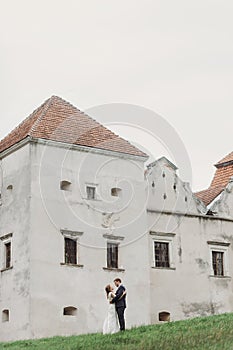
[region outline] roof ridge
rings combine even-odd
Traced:
[[[47,101],[45,101],[43,109],[42,108],[41,114],[32,126],[28,133],[29,135],[34,132],[36,127],[40,122],[43,118],[47,112],[49,108],[51,105],[52,101],[53,101],[55,96],[51,96]],[[33,111],[32,115],[34,113]]]
[[[86,113],[81,111],[71,103],[57,96],[53,95],[36,109],[3,139],[0,143],[0,153],[29,136],[39,139],[44,139],[73,144],[123,153],[135,156],[148,157],[145,153],[125,139],[115,133],[110,129],[99,122],[91,116]],[[58,129],[59,124],[61,126],[59,130]],[[56,129],[59,131],[55,133]]]

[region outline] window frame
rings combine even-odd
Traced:
[[[158,232],[150,231],[150,235],[152,236],[152,268],[156,269],[167,270],[175,270],[175,261],[174,256],[175,258],[174,249],[174,239],[176,234],[174,233],[170,233]],[[156,266],[155,251],[155,244],[156,242],[161,243],[167,243],[168,245],[168,251],[169,267],[160,267]]]
[[[83,234],[83,232],[72,231],[63,229],[60,230],[60,231],[63,237],[63,262],[59,263],[62,265],[71,266],[83,267],[82,263],[81,265],[80,262],[80,238]],[[66,262],[66,239],[69,239],[76,242],[76,263],[70,263]]]
[[[118,269],[119,267],[119,243],[115,241],[114,242],[112,241],[107,241],[107,248],[106,265],[108,269]],[[114,259],[111,259],[111,261],[109,261],[109,252],[111,252],[109,248],[110,244],[112,246],[110,247],[115,247],[116,249],[116,266],[112,266],[115,264],[112,264],[112,263]],[[111,264],[108,263],[111,262]]]
[[[210,276],[212,277],[219,278],[230,277],[229,274],[229,247],[230,243],[222,242],[214,242],[208,241],[210,258]],[[219,253],[223,253],[223,275],[218,275],[214,274],[213,261],[213,252]]]
[[[93,184],[85,184],[86,198],[88,200],[97,200],[97,185]],[[94,195],[93,199],[92,197],[89,197],[88,192],[87,188],[88,189],[89,188],[94,189]]]
[[[169,242],[154,240],[154,266],[157,268],[167,268],[169,269],[171,264],[170,261],[170,255]],[[164,262],[169,264],[167,265],[169,266],[158,266],[157,263],[156,254],[155,250],[156,250],[155,246],[156,244],[165,245],[166,245],[166,254],[168,259]],[[161,245],[160,247],[160,255],[161,253]]]
[[[10,233],[1,237],[0,236],[1,248],[1,272],[8,270],[13,268],[13,248],[12,239],[13,235],[14,234]],[[6,247],[9,243],[10,245],[10,260],[9,267],[7,263],[7,259],[6,252],[7,254]]]

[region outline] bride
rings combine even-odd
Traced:
[[[110,284],[106,286],[105,289],[107,295],[108,305],[108,311],[107,316],[105,319],[103,327],[103,334],[112,334],[117,332],[120,330],[119,328],[117,315],[115,307],[115,304],[110,304],[110,302],[115,296],[113,287]],[[125,291],[124,295],[126,293]]]

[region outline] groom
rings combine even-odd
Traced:
[[[120,326],[120,330],[123,331],[125,330],[125,323],[124,314],[126,306],[126,294],[124,293],[126,289],[125,288],[122,284],[120,278],[116,278],[114,281],[115,286],[118,288],[116,292],[116,296],[114,297],[110,303],[115,303],[116,311],[117,313]]]

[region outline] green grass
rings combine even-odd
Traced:
[[[15,350],[25,349],[40,350],[120,350],[124,349],[129,350],[188,350],[192,349],[199,350],[206,350],[210,349],[215,350],[233,349],[233,314],[222,314],[224,315],[197,318],[190,320],[173,322],[159,325],[148,326],[144,326],[112,335],[95,334],[66,337],[56,337],[45,339],[21,341],[6,343],[0,343],[0,350],[4,349]]]

